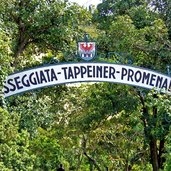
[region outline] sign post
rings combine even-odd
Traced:
[[[72,83],[79,82],[106,82],[126,84],[140,87],[148,89],[155,89],[162,92],[166,93],[171,94],[171,79],[170,75],[165,75],[154,71],[139,67],[136,67],[128,65],[110,63],[92,62],[88,62],[95,57],[96,53],[96,46],[94,41],[88,41],[88,34],[84,34],[84,41],[78,42],[78,53],[81,59],[85,60],[87,62],[75,63],[63,63],[53,64],[27,70],[12,74],[8,76],[4,83],[4,96],[7,97],[28,91],[44,87],[62,84]]]

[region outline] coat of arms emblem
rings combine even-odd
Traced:
[[[87,36],[86,38],[87,33],[85,36],[84,40],[85,39],[86,40],[78,42],[78,53],[81,58],[87,61],[91,60],[95,57],[96,53],[96,47],[95,42],[91,41],[89,43]]]

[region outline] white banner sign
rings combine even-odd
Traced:
[[[64,63],[56,65],[44,66],[39,68],[35,68],[10,75],[6,79],[4,87],[4,92],[5,98],[16,94],[35,89],[41,88],[47,86],[70,83],[79,82],[104,82],[119,83],[142,87],[144,88],[151,89],[155,88],[163,91],[170,94],[171,92],[171,77],[149,70],[141,68],[124,65],[115,64],[109,63],[85,63]]]

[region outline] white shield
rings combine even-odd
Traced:
[[[78,42],[78,50],[79,56],[83,59],[87,61],[92,59],[94,58],[96,53],[96,49],[95,42]]]

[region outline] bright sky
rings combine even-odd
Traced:
[[[75,2],[82,6],[84,6],[88,7],[89,5],[93,5],[98,6],[96,5],[102,2],[102,0],[68,0],[71,2]]]

